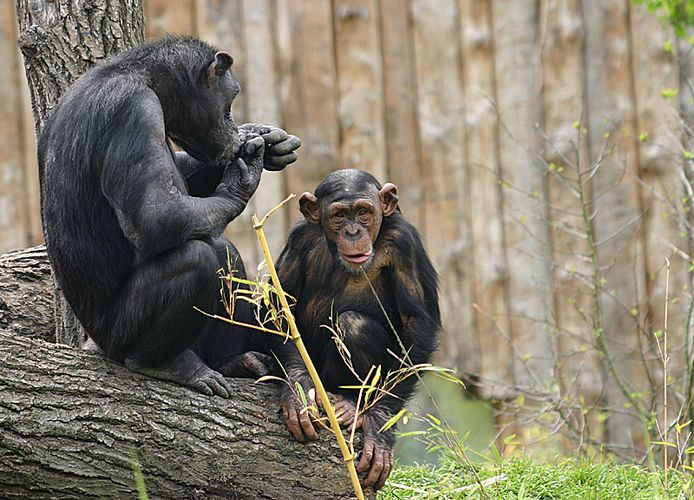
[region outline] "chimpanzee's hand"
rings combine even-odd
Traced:
[[[243,201],[245,205],[257,189],[259,184],[263,168],[263,160],[265,145],[263,138],[257,135],[249,135],[247,140],[241,147],[239,153],[239,158],[225,168],[219,188],[226,189]]]
[[[328,393],[336,415],[338,423],[341,427],[351,427],[356,416],[357,420],[355,428],[358,429],[362,427],[363,421],[363,415],[357,415],[357,408],[354,400],[341,394],[334,394]],[[323,401],[317,397],[317,401],[320,406],[324,408]]]
[[[281,406],[284,419],[289,430],[296,440],[303,443],[306,437],[314,441],[320,439],[312,423],[312,414],[309,410],[305,409],[301,401],[295,396],[291,390],[284,389],[281,398]],[[313,391],[306,391],[309,393],[315,392]]]
[[[381,415],[374,414],[367,411],[363,418],[364,440],[364,446],[362,451],[361,458],[357,466],[357,472],[362,472],[369,471],[367,476],[364,482],[364,486],[371,486],[378,491],[385,483],[391,471],[394,461],[394,436],[391,429],[380,433],[379,430],[382,425],[381,421],[384,420]]]
[[[289,164],[297,160],[297,155],[294,151],[301,146],[301,141],[298,137],[288,134],[283,129],[269,125],[251,123],[239,126],[239,135],[243,141],[248,134],[256,134],[262,136],[265,142],[264,163],[264,169],[271,171],[279,171],[285,168]]]

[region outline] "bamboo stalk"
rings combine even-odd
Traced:
[[[261,220],[254,215],[252,219],[254,228],[258,238],[278,297],[289,326],[290,335],[296,346],[308,371],[317,392],[322,402],[344,458],[355,493],[359,500],[364,500],[364,496],[354,463],[354,455],[350,450],[341,431],[334,409],[315,367],[303,342],[290,309],[285,293],[282,287],[274,265],[263,229],[264,224],[272,213],[295,196],[291,195],[271,210]]]

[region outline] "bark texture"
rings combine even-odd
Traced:
[[[24,337],[39,338],[49,341],[55,341],[53,310],[53,283],[46,251],[43,245],[27,249],[0,255],[0,329],[11,331]]]
[[[141,376],[102,358],[68,347],[22,337],[11,331],[0,330],[0,462],[0,481],[4,498],[48,497],[53,498],[124,498],[136,495],[133,463],[139,460],[148,494],[154,498],[333,498],[348,497],[351,487],[337,446],[326,432],[321,441],[304,445],[291,440],[276,408],[276,387],[239,379],[230,400],[208,397],[179,386]]]
[[[88,1],[68,0],[53,1],[43,0],[17,0],[17,13],[20,30],[18,43],[24,58],[27,77],[31,93],[36,129],[40,131],[49,112],[72,82],[98,61],[142,43],[144,39],[144,20],[142,0],[92,0]]]
[[[352,490],[338,447],[326,430],[320,442],[302,445],[291,439],[277,410],[276,387],[238,378],[231,399],[211,398],[176,385],[141,376],[103,358],[70,347],[45,342],[53,333],[52,282],[45,248],[38,247],[0,256],[0,434],[0,490],[3,498],[49,497],[54,498],[126,498],[135,496],[134,462],[139,461],[149,497],[153,498],[347,498]]]

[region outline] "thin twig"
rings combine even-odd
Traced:
[[[276,270],[263,229],[264,223],[268,220],[269,216],[294,197],[293,193],[271,210],[261,219],[252,216],[253,226],[256,231],[276,293],[281,304],[283,314],[288,324],[290,334],[300,354],[323,405],[340,448],[347,467],[352,485],[359,500],[364,500],[364,496],[354,463],[355,456],[348,446],[342,433],[332,404],[329,399],[327,392],[304,344],[295,322],[294,317],[290,309],[286,295],[283,289]]]

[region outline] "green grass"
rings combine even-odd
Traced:
[[[490,499],[611,499],[688,499],[694,496],[693,475],[669,470],[669,495],[665,491],[662,472],[651,472],[641,467],[567,459],[551,464],[544,464],[522,457],[505,461],[500,467],[492,464],[475,465],[478,475],[482,481],[495,476],[506,475],[505,479],[484,488]],[[428,465],[395,467],[386,486],[378,495],[378,500],[413,498],[450,499],[469,498],[484,498],[478,486],[462,489],[477,484],[469,467],[449,461],[436,466]]]

